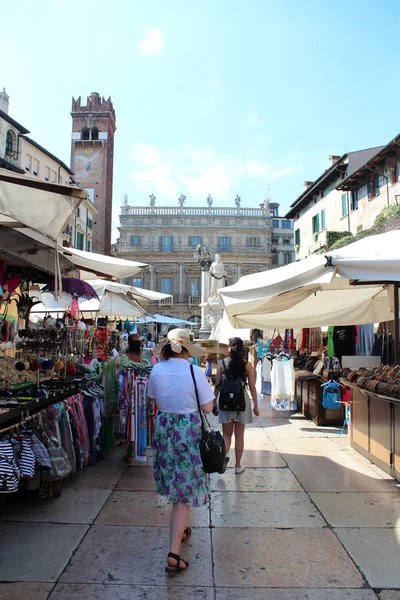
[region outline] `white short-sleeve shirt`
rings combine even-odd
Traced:
[[[148,396],[155,399],[158,409],[162,412],[177,414],[190,414],[198,409],[194,385],[190,370],[190,365],[188,361],[184,359],[174,358],[157,363],[153,367],[148,385]],[[201,368],[193,364],[194,373],[197,385],[200,405],[206,404],[214,399],[214,394]]]

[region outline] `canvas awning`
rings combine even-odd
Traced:
[[[142,307],[146,308],[150,301],[159,301],[171,297],[171,295],[153,291],[128,285],[101,279],[86,279],[85,281],[91,285],[98,295],[102,294],[105,289],[118,293],[123,292],[134,298]]]
[[[348,284],[347,288],[338,289],[333,286],[318,290],[288,309],[276,312],[258,312],[257,310],[239,315],[231,316],[230,321],[237,327],[245,327],[265,329],[278,327],[283,328],[317,327],[327,325],[348,325],[361,324],[393,320],[394,314],[390,295],[385,287],[381,286],[354,288]]]
[[[394,231],[383,234],[369,237],[327,255],[330,262],[323,256],[315,256],[281,268],[241,278],[237,284],[220,290],[220,296],[231,324],[235,327],[269,328],[276,327],[315,327],[325,325],[350,325],[392,320],[394,316],[394,309],[392,305],[392,294],[388,292],[386,283],[400,280],[400,231]],[[357,288],[352,284],[355,280],[363,285]]]
[[[226,312],[233,325],[237,327],[232,318],[240,314],[246,314],[253,311],[260,313],[267,312],[276,312],[283,309],[288,309],[314,292],[322,284],[331,282],[335,274],[335,268],[326,266],[326,259],[322,256],[313,256],[301,261],[295,262],[280,268],[266,271],[242,277],[236,284],[219,290],[219,295]],[[291,296],[283,297],[284,292],[296,290]]]
[[[379,235],[369,236],[342,248],[331,252],[327,254],[336,270],[341,276],[352,280],[373,281],[400,281],[400,230],[394,230]]]
[[[59,246],[59,253],[64,256],[77,267],[83,270],[97,273],[104,276],[108,276],[120,279],[132,276],[140,272],[142,268],[149,266],[144,263],[132,261],[85,251]]]
[[[89,318],[95,318],[105,316],[124,319],[129,318],[136,318],[146,316],[148,313],[136,302],[128,297],[123,292],[115,293],[106,289],[99,299],[83,300],[79,300],[79,309],[83,316]],[[31,294],[41,300],[43,304],[39,304],[32,308],[31,314],[49,313],[55,315],[61,315],[65,312],[65,308],[56,301],[52,293],[37,293]]]
[[[84,190],[74,187],[48,183],[0,168],[0,225],[14,228],[29,227],[55,240],[65,226],[69,218],[87,194]]]

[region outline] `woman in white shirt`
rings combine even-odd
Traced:
[[[161,352],[162,361],[153,367],[148,386],[148,395],[157,405],[153,443],[153,468],[157,492],[173,503],[170,526],[170,550],[167,560],[166,572],[170,574],[185,570],[190,566],[188,562],[180,558],[180,545],[190,534],[192,530],[188,527],[190,508],[205,505],[209,499],[209,476],[203,471],[199,447],[201,436],[201,423],[194,385],[188,360],[192,356],[200,356],[207,350],[191,343],[191,332],[184,329],[174,329],[168,333],[167,337],[155,350],[156,354]],[[201,408],[204,413],[212,412],[214,395],[202,370],[193,364]]]

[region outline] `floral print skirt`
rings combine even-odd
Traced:
[[[201,422],[199,412],[198,411],[184,415],[160,412],[156,415],[153,442],[153,469],[157,493],[167,497],[169,501],[173,503],[180,502],[198,507],[207,503],[209,499],[209,475],[203,471],[199,447],[201,436]]]

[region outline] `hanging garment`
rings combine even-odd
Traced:
[[[335,357],[335,348],[333,338],[334,331],[334,327],[329,325],[327,334],[328,340],[328,357]]]
[[[271,395],[271,374],[272,364],[270,356],[265,356],[262,360],[262,386],[261,391],[263,395]]]
[[[294,350],[294,333],[293,329],[286,329],[285,331],[284,342],[284,346],[285,350],[291,351]]]
[[[355,350],[355,342],[356,330],[355,326],[342,326],[340,327],[334,327],[333,340],[337,357],[340,359],[344,356],[354,356]]]
[[[272,340],[267,338],[265,339],[258,338],[257,343],[258,343],[257,358],[261,358],[266,355],[269,351]]]
[[[315,327],[317,328],[310,328],[309,332],[308,351],[311,355],[312,352],[319,352],[321,348],[323,339],[322,336],[321,328],[319,327]]]
[[[365,324],[359,326],[358,331],[357,341],[356,348],[356,356],[370,356],[371,354],[374,343],[374,324]]]
[[[273,362],[271,373],[271,405],[275,410],[288,411],[292,411],[297,410],[297,404],[295,396],[295,379],[294,362],[292,358],[288,359],[288,360],[276,359]]]

